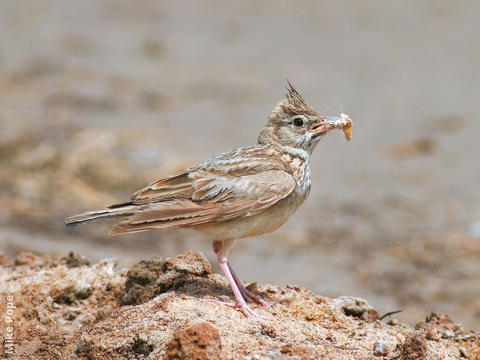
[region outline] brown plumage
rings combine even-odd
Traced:
[[[351,120],[344,114],[340,117],[321,117],[304,100],[289,82],[286,95],[273,111],[259,136],[257,145],[242,148],[219,155],[181,173],[161,179],[138,191],[133,195],[130,202],[113,205],[103,210],[86,212],[66,219],[66,225],[75,225],[86,222],[109,218],[121,220],[110,229],[111,235],[165,228],[191,228],[202,232],[212,237],[214,250],[235,294],[236,304],[247,317],[254,314],[244,301],[251,300],[262,303],[261,299],[246,290],[227,262],[227,255],[236,239],[271,232],[283,224],[308,196],[311,184],[309,163],[311,154],[322,136],[330,129],[351,126]]]

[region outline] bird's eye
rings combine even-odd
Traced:
[[[293,119],[293,124],[297,127],[302,127],[304,123],[304,120],[302,118],[298,117]]]

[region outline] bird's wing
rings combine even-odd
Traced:
[[[162,202],[177,199],[187,199],[191,197],[194,189],[192,185],[194,180],[191,172],[187,171],[186,172],[161,179],[136,192],[131,199],[132,203],[138,205],[145,204],[149,204],[157,202]]]
[[[120,233],[145,230],[155,228],[167,228],[194,227],[209,223],[222,222],[258,214],[265,210],[290,194],[294,189],[296,184],[294,178],[284,170],[269,170],[241,176],[233,176],[225,174],[220,175],[199,169],[160,180],[141,190],[133,196],[132,203],[138,206],[137,211],[126,221],[120,223],[113,227],[111,233]]]
[[[201,164],[182,173],[161,179],[136,192],[131,199],[134,204],[143,204],[166,201],[174,199],[189,199],[195,201],[207,200],[214,201],[226,200],[230,196],[241,195],[234,193],[239,184],[244,183],[250,178],[253,184],[265,182],[262,173],[273,170],[285,170],[284,165],[272,156],[265,156],[264,149],[257,146],[252,147],[240,148],[233,151],[221,154]],[[291,176],[287,173],[283,178]],[[265,177],[269,177],[268,173]]]

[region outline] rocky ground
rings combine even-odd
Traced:
[[[296,286],[286,286],[249,284],[249,288],[269,301],[269,307],[253,306],[260,315],[269,319],[247,319],[239,312],[216,301],[231,299],[231,294],[225,278],[213,273],[209,263],[201,253],[188,252],[176,257],[162,259],[155,257],[141,261],[128,270],[118,270],[112,261],[103,261],[92,265],[86,258],[71,253],[60,260],[47,256],[40,257],[31,253],[22,253],[14,260],[1,256],[0,286],[1,312],[8,317],[10,329],[2,331],[1,353],[11,348],[15,352],[8,357],[18,359],[261,359],[469,359],[480,359],[480,334],[465,330],[443,313],[432,313],[413,328],[397,321],[393,315],[383,317],[364,300],[351,297],[328,298],[315,295],[307,289]],[[13,336],[13,347],[8,344],[9,330]]]
[[[447,313],[467,328],[480,329],[480,205],[478,153],[480,73],[480,47],[471,45],[478,42],[480,1],[310,1],[280,2],[275,0],[182,2],[159,0],[81,0],[0,1],[0,250],[13,259],[23,251],[62,256],[72,250],[96,262],[105,257],[117,257],[119,266],[127,268],[153,254],[172,256],[193,249],[213,258],[210,241],[192,233],[161,231],[115,237],[106,236],[107,227],[100,224],[65,230],[64,217],[128,200],[132,193],[151,182],[181,170],[222,151],[254,143],[270,111],[283,94],[288,77],[311,105],[325,115],[338,115],[341,106],[354,120],[353,139],[347,144],[338,131],[325,138],[312,157],[312,191],[308,200],[281,229],[264,237],[239,240],[230,258],[242,279],[284,285],[292,282],[332,298],[347,294],[364,297],[380,312],[403,308],[397,319],[411,325],[431,311]]]

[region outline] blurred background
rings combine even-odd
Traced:
[[[239,240],[230,258],[242,280],[265,283],[298,284],[324,296],[352,295],[366,298],[380,313],[403,309],[396,317],[411,324],[433,311],[445,312],[467,328],[480,329],[480,168],[478,145],[480,80],[479,1],[422,1],[211,1],[193,2],[104,0],[62,1],[23,0],[0,3],[0,251],[12,257],[23,251],[62,256],[72,249],[94,260],[115,257],[122,268],[151,255],[172,256],[187,250],[200,250],[214,261],[210,241],[191,231],[160,231],[113,237],[108,236],[106,223],[67,229],[63,225],[64,217],[129,199],[132,192],[159,178],[192,165],[221,151],[254,143],[267,117],[284,93],[287,77],[310,104],[326,115],[338,115],[341,107],[354,120],[353,141],[346,143],[341,132],[332,132],[323,140],[312,158],[313,186],[310,198],[282,229],[263,237]]]

